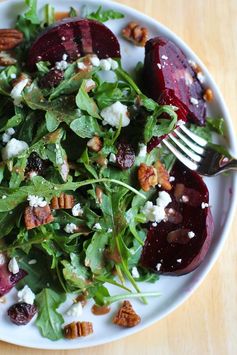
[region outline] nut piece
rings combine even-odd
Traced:
[[[138,178],[141,188],[145,191],[149,191],[151,187],[153,187],[157,185],[158,184],[158,180],[157,171],[153,166],[147,166],[146,164],[142,163],[141,163],[138,169]]]
[[[158,160],[155,164],[154,167],[155,168],[157,172],[158,184],[160,184],[163,189],[167,190],[171,190],[172,188],[172,187],[169,181],[169,174],[164,165]]]
[[[0,66],[10,66],[16,64],[17,61],[16,60],[12,55],[10,52],[11,51],[4,51],[0,52]]]
[[[2,51],[8,50],[14,48],[23,41],[23,33],[15,29],[0,29],[0,51],[4,50]]]
[[[131,22],[122,30],[122,34],[124,38],[134,43],[135,45],[140,46],[144,46],[148,39],[148,29],[139,25],[135,22]]]
[[[73,322],[69,324],[64,327],[64,334],[65,338],[70,339],[74,339],[78,337],[87,336],[93,333],[93,324],[90,322],[84,322],[86,321],[81,322],[77,321],[79,322]]]
[[[87,295],[85,291],[84,293],[83,293],[79,295],[75,298],[75,302],[78,303],[80,302],[82,306],[82,308],[83,306],[84,308],[87,303]]]
[[[141,319],[139,315],[137,315],[129,301],[125,300],[120,308],[118,312],[113,319],[113,323],[123,327],[133,327],[140,323]]]
[[[50,223],[54,220],[54,218],[51,213],[51,210],[49,205],[44,206],[46,207],[32,207],[30,206],[26,207],[24,214],[24,218],[26,229],[29,230],[38,227],[38,226]]]
[[[101,204],[102,204],[103,198],[103,190],[98,186],[96,186],[96,190],[94,191],[96,191],[96,195],[98,203]]]
[[[59,197],[54,196],[51,201],[51,208],[54,209],[72,209],[75,203],[73,195],[72,195],[61,193]]]
[[[204,92],[203,99],[208,102],[211,102],[213,100],[214,96],[212,90],[209,88],[207,88]]]
[[[27,74],[23,73],[19,73],[21,74],[14,80],[12,82],[13,87],[14,87],[22,81],[26,80],[27,78],[28,80],[26,87],[27,86],[29,87],[30,86],[32,82],[30,78]]]
[[[102,148],[102,143],[101,139],[97,136],[93,136],[87,143],[87,147],[90,148],[88,149],[94,152],[99,152]]]

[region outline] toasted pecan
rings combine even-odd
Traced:
[[[137,315],[129,301],[125,300],[122,305],[118,311],[118,313],[114,316],[113,321],[113,323],[123,327],[133,327],[140,323],[141,319],[139,315]]]
[[[51,201],[51,208],[54,209],[72,209],[75,203],[75,201],[73,195],[65,194],[66,193],[61,193],[59,197],[54,196]]]
[[[3,51],[8,50],[14,48],[23,41],[23,33],[15,29],[0,29],[0,51]]]
[[[38,227],[38,226],[50,223],[54,220],[54,218],[51,213],[51,210],[49,205],[44,206],[46,207],[35,207],[27,206],[25,209],[24,214],[24,218],[26,229],[29,230]]]
[[[86,321],[81,322],[77,321],[79,322],[73,322],[69,324],[64,327],[64,334],[65,338],[70,339],[74,339],[78,337],[87,336],[93,333],[93,324],[90,322],[84,322]]]
[[[100,138],[99,137],[95,135],[96,136],[94,136],[87,142],[87,146],[89,149],[90,150],[94,152],[99,152],[102,148],[102,142]]]
[[[140,46],[144,46],[148,39],[148,29],[145,27],[140,26],[140,25],[135,22],[131,22],[122,30],[122,34],[124,38],[134,43],[135,45]]]
[[[158,183],[157,171],[156,170],[153,166],[149,166],[144,163],[141,163],[138,169],[138,178],[141,188],[145,191],[149,191],[151,187],[153,187],[157,185]]]
[[[159,160],[154,164],[154,168],[155,168],[157,172],[157,176],[158,184],[161,185],[162,188],[166,190],[171,190],[172,187],[169,180],[169,174],[164,165]]]

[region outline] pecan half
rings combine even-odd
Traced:
[[[64,334],[65,338],[70,339],[74,339],[78,337],[87,336],[93,333],[93,324],[90,322],[84,322],[86,321],[81,322],[77,321],[79,322],[73,322],[69,324],[64,327]]]
[[[2,51],[8,50],[14,48],[23,41],[23,33],[15,29],[0,29],[0,51],[4,50]]]
[[[123,327],[133,327],[140,323],[141,319],[139,315],[137,315],[129,301],[125,300],[120,308],[118,312],[113,319],[113,323]]]
[[[148,39],[148,29],[145,27],[140,26],[140,25],[135,22],[131,22],[122,30],[122,34],[124,38],[134,43],[135,45],[140,46],[144,46]]]
[[[0,66],[10,66],[16,64],[17,61],[16,60],[12,55],[10,51],[1,51],[0,54]]]
[[[73,195],[72,195],[61,193],[59,197],[53,197],[51,201],[51,208],[54,209],[72,209],[75,203]]]
[[[93,136],[87,143],[87,147],[90,148],[88,149],[94,152],[99,152],[102,148],[102,143],[101,139],[97,136]]]
[[[38,226],[50,223],[54,220],[54,218],[51,213],[51,210],[49,205],[44,206],[46,207],[33,207],[29,206],[25,208],[24,214],[24,218],[26,229],[29,230],[38,227]]]
[[[158,160],[155,164],[154,167],[156,169],[157,173],[158,184],[160,184],[163,189],[167,190],[171,190],[172,187],[169,181],[169,174],[164,165]]]
[[[142,163],[141,163],[138,169],[138,178],[141,188],[145,191],[149,191],[151,187],[153,187],[157,185],[158,184],[158,180],[157,171],[153,166],[147,166],[146,164]]]

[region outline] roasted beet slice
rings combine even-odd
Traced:
[[[21,269],[19,271],[17,274],[12,274],[8,269],[7,261],[4,262],[4,263],[0,265],[0,297],[4,295],[10,291],[19,281],[27,275],[27,272]]]
[[[169,104],[177,106],[179,109],[177,112],[179,118],[183,120],[189,120],[201,125],[205,123],[206,106],[203,97],[203,88],[198,80],[195,72],[185,55],[177,45],[171,41],[163,37],[155,37],[147,42],[145,49],[145,59],[143,75],[147,93],[155,100],[163,104]]]
[[[78,58],[78,57],[93,53],[97,54],[99,58],[105,58],[109,57],[116,58],[120,58],[120,47],[117,39],[111,30],[101,23],[93,20],[73,18],[61,21],[48,28],[35,40],[30,49],[28,55],[28,66],[30,70],[34,69],[36,63],[41,60],[45,61],[49,61],[52,65],[56,62],[62,60],[62,56],[67,53],[68,59],[72,61]]]
[[[193,271],[203,260],[209,248],[212,239],[213,231],[213,221],[210,209],[202,203],[208,203],[209,197],[207,188],[201,177],[194,172],[187,169],[179,163],[177,163],[170,174],[175,177],[171,193],[172,201],[167,207],[167,213],[170,209],[170,216],[175,214],[182,217],[179,221],[176,217],[175,221],[170,218],[165,222],[164,220],[155,227],[151,225],[148,230],[147,236],[140,261],[142,266],[152,270],[163,274],[180,275]],[[179,193],[182,189],[184,195],[180,196]]]

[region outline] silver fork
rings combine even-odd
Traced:
[[[191,131],[183,124],[178,127],[172,132],[164,139],[163,138],[162,144],[175,155],[177,159],[190,169],[196,171],[199,175],[212,176],[231,170],[237,170],[237,160],[233,158],[228,157],[220,153],[213,149],[211,144]]]

